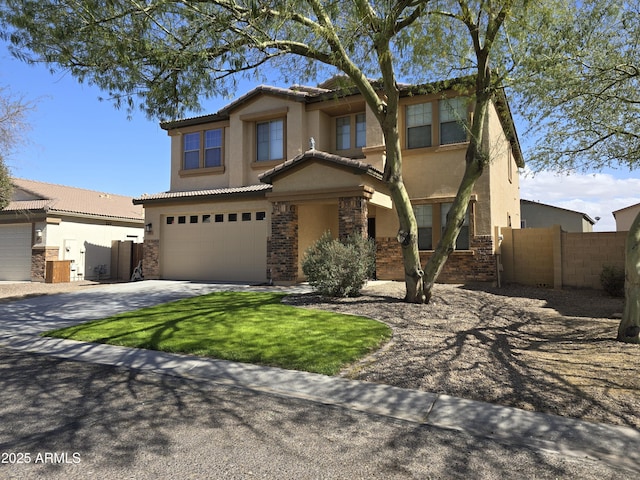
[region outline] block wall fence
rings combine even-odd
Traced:
[[[624,268],[624,251],[627,232],[591,232],[583,233],[565,232],[558,225],[548,228],[533,228],[521,229],[501,228],[498,234],[502,236],[500,247],[501,281],[544,287],[560,288],[564,287],[601,289],[600,274],[604,266],[615,266]]]

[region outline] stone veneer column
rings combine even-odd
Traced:
[[[160,240],[154,239],[156,240],[145,240],[143,248],[143,274],[146,279],[160,279],[160,263],[159,254]]]
[[[59,254],[59,247],[36,246],[32,248],[31,263],[31,281],[45,281],[46,269],[46,261],[58,260]]]
[[[297,206],[288,202],[274,202],[271,218],[271,238],[269,244],[269,251],[268,266],[271,276],[271,280],[275,283],[291,283],[296,281],[298,277],[298,213]]]
[[[354,234],[359,234],[366,238],[368,235],[368,202],[366,198],[362,197],[339,197],[338,202],[339,228],[338,236],[342,240]]]

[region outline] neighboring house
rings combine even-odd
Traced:
[[[570,232],[592,232],[596,221],[584,213],[558,207],[528,200],[520,199],[521,220],[521,228],[543,228],[550,227],[554,225],[560,225],[563,231]]]
[[[404,279],[401,251],[397,241],[398,219],[387,187],[383,181],[385,147],[381,128],[361,95],[352,89],[338,89],[333,79],[317,87],[257,87],[214,114],[162,123],[171,138],[171,176],[170,191],[138,197],[133,203],[145,206],[144,278],[288,283],[305,280],[300,265],[306,249],[329,229],[336,238],[358,232],[376,238],[378,279]],[[452,90],[435,94],[422,93],[430,86],[401,86],[400,128],[403,158],[404,181],[417,215],[422,262],[427,261],[440,237],[445,218],[463,174],[468,140],[464,123],[471,117],[472,105]],[[446,281],[496,280],[496,227],[520,225],[518,169],[524,163],[506,99],[499,95],[487,118],[487,145],[491,145],[492,161],[476,184],[461,235],[440,279]]]
[[[132,198],[123,196],[17,178],[12,180],[14,189],[12,199],[8,206],[0,212],[0,280],[22,281],[27,280],[44,280],[46,260],[71,260],[71,280],[101,278],[107,278],[110,274],[112,240],[142,242],[144,233],[143,221],[144,215],[142,207],[132,204]]]
[[[616,221],[616,231],[629,231],[633,222],[637,216],[640,212],[640,203],[617,210],[612,213]]]

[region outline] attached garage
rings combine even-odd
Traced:
[[[164,215],[161,221],[160,272],[161,278],[181,280],[263,282],[267,280],[267,242],[269,221],[265,210],[236,210],[223,212],[193,213]]]
[[[31,280],[31,258],[32,236],[32,226],[29,222],[28,224],[16,224],[0,225],[0,281],[27,281]]]

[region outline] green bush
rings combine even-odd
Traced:
[[[604,266],[600,276],[601,285],[605,292],[614,297],[624,297],[625,276],[625,272],[624,268],[613,266]]]
[[[312,287],[320,294],[335,297],[351,297],[358,296],[362,287],[375,271],[375,247],[373,241],[354,234],[343,242],[332,238],[330,232],[326,231],[318,241],[305,252],[302,264],[303,271]]]

